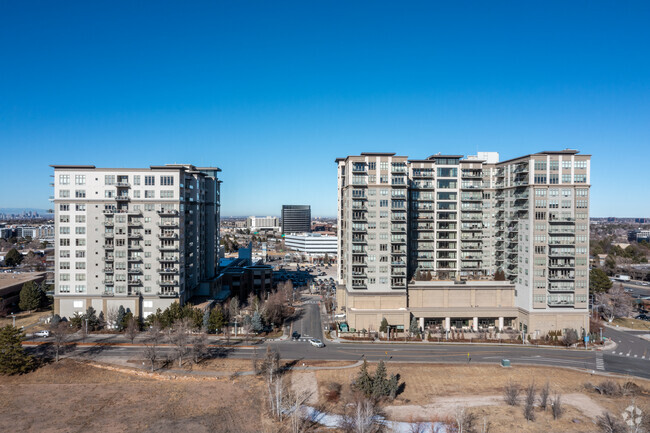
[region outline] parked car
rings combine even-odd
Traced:
[[[311,338],[309,341],[311,345],[316,347],[321,348],[325,346],[323,342],[319,339]]]
[[[34,334],[34,336],[39,337],[49,337],[50,335],[50,331],[48,330],[39,330],[41,331],[36,331]]]
[[[295,330],[292,334],[292,340],[296,341],[297,340],[300,338],[301,334],[296,331]]]
[[[648,316],[645,314],[640,314],[636,316],[635,315],[635,319],[647,321],[650,321],[650,316]]]

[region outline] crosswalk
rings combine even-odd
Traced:
[[[596,359],[596,369],[602,371],[606,370],[605,369],[605,365],[604,363],[603,354],[602,353],[598,353]]]
[[[321,302],[317,300],[306,300],[308,301],[304,301],[303,304],[318,304]]]

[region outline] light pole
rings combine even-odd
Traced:
[[[11,313],[12,319],[12,326],[15,327],[15,316],[13,312]]]

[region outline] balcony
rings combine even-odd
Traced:
[[[168,222],[170,221],[164,222],[161,221],[157,223],[158,226],[162,228],[179,228],[179,223],[175,221]]]
[[[178,286],[180,285],[179,281],[175,280],[158,280],[157,283],[160,286]]]
[[[162,256],[157,259],[159,262],[172,263],[178,263],[179,261],[179,257],[162,257]]]
[[[575,303],[573,299],[549,299],[548,302],[548,306],[555,307],[573,307]]]
[[[140,233],[129,233],[128,236],[128,238],[133,239],[143,239],[143,235]]]
[[[180,273],[178,268],[173,268],[167,267],[165,268],[158,268],[157,271],[158,273],[165,274],[172,274],[172,275]]]
[[[161,233],[163,234],[159,234],[156,236],[160,239],[178,239],[178,234],[176,233]]]
[[[114,268],[110,267],[105,267],[107,268],[103,268],[103,272],[106,273],[114,273]]]
[[[109,232],[111,233],[104,233],[101,235],[105,238],[114,238],[115,234],[114,232]]]
[[[130,221],[129,220],[128,225],[130,227],[140,227],[144,224],[140,221],[132,221],[134,220]]]
[[[140,262],[142,261],[142,257],[138,256],[131,256],[126,259],[130,262]]]
[[[136,251],[144,249],[143,248],[143,246],[138,244],[133,244],[128,246],[128,250],[132,251]]]
[[[177,245],[160,245],[156,248],[160,251],[179,251],[180,247]]]
[[[115,198],[116,201],[121,202],[128,202],[130,199],[130,197],[123,195],[116,195]]]
[[[550,273],[548,277],[549,282],[550,281],[573,281],[575,277],[573,274]]]
[[[114,244],[105,244],[104,247],[107,250],[114,250],[115,246]]]
[[[114,280],[112,279],[104,279],[103,281],[102,279],[102,284],[108,285],[112,285],[114,284]]]
[[[159,297],[168,298],[175,298],[179,297],[179,293],[178,293],[174,291],[161,291],[157,292],[157,294]]]
[[[177,216],[179,215],[179,211],[174,209],[160,209],[156,212],[162,217],[170,217]]]
[[[114,221],[112,219],[108,219],[104,221],[104,225],[107,227],[113,227],[114,225]]]
[[[108,256],[103,257],[103,260],[107,262],[110,261],[114,261],[114,256],[110,255]]]
[[[406,266],[406,262],[402,261],[392,261],[391,264],[393,266]]]
[[[550,262],[548,265],[549,268],[557,268],[566,269],[575,268],[575,263],[569,262]]]
[[[128,270],[128,274],[142,274],[142,269],[138,268],[129,268]]]
[[[116,182],[115,185],[117,187],[129,187],[131,186],[129,182],[127,181],[119,181],[121,182]]]

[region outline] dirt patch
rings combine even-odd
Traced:
[[[21,376],[0,377],[0,431],[70,432],[97,431],[117,432],[134,431],[169,432],[173,431],[196,432],[256,432],[264,430],[263,403],[261,399],[261,381],[253,376],[234,379],[191,380],[155,380],[148,377],[114,370],[94,367],[86,363],[65,360],[56,365],[47,366],[33,373]]]
[[[297,393],[308,393],[309,397],[306,404],[313,405],[317,405],[319,400],[318,385],[314,372],[309,372],[299,373],[295,372],[291,374],[291,382],[292,390]]]

